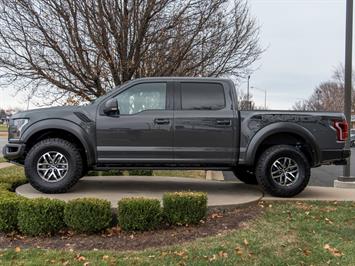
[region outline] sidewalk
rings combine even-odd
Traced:
[[[4,163],[0,163],[0,169],[1,169],[5,168],[10,167],[15,165],[10,163],[5,162]]]
[[[263,200],[280,200],[301,201],[355,201],[355,189],[346,189],[330,187],[321,187],[309,186],[300,194],[292,198],[279,198],[273,197],[269,195],[264,195]]]
[[[258,186],[249,186],[239,182],[210,181],[206,180],[187,178],[165,177],[150,176],[148,177],[128,176],[110,177],[85,177],[79,181],[77,185],[67,193],[61,194],[53,194],[49,195],[43,194],[32,188],[30,184],[26,184],[21,186],[16,189],[17,193],[25,197],[31,198],[44,197],[68,200],[84,197],[95,197],[109,200],[115,205],[119,199],[126,197],[140,196],[159,199],[163,196],[164,192],[188,190],[195,191],[203,191],[208,193],[208,202],[209,206],[236,206],[254,203],[260,200],[273,201],[355,201],[355,190],[326,187],[309,187],[296,197],[290,198],[278,198],[263,194]]]
[[[157,199],[161,200],[165,192],[186,191],[202,191],[208,193],[208,207],[228,207],[243,206],[256,203],[262,198],[263,194],[257,186],[251,186],[239,183],[231,182],[215,181],[192,178],[152,176],[103,176],[101,177],[83,177],[69,192],[61,194],[44,194],[36,190],[29,184],[22,185],[16,189],[16,193],[28,198],[36,198],[43,197],[59,199],[64,201],[85,197],[91,197],[105,199],[111,201],[114,207],[117,205],[117,201],[126,197],[144,197]]]

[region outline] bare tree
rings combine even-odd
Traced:
[[[332,111],[343,112],[344,108],[344,66],[340,66],[335,69],[332,80],[322,83],[316,87],[313,93],[309,98],[309,99],[296,102],[293,108],[294,110],[315,111]],[[355,100],[355,93],[353,93],[353,99]],[[353,100],[353,106],[355,103]]]
[[[37,94],[42,93],[48,99],[51,95],[56,100],[69,98],[71,103],[80,100],[89,101],[105,93],[111,88],[119,85],[133,78],[152,76],[222,76],[228,74],[243,78],[251,65],[260,57],[262,50],[259,45],[259,29],[254,19],[250,16],[248,6],[245,0],[234,0],[232,4],[227,0],[0,0],[0,80],[5,84],[11,84],[20,90],[25,89]]]
[[[296,102],[295,103],[292,108],[293,110],[302,111],[307,111],[308,109],[308,100],[299,100]]]
[[[253,99],[253,95],[251,94],[249,94],[249,98],[248,100],[248,95],[242,90],[241,89],[237,89],[237,93],[238,109],[241,110],[252,110],[259,109],[258,106],[257,108]]]

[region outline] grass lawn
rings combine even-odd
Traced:
[[[154,170],[153,172],[153,176],[162,176],[181,177],[185,177],[198,178],[205,179],[206,177],[206,171],[202,170]]]
[[[153,176],[162,176],[181,177],[185,177],[196,178],[205,179],[206,175],[206,171],[200,170],[154,170],[153,172]],[[102,171],[94,172],[92,171],[88,173],[88,176],[106,176],[125,175],[129,175],[129,171],[120,171],[112,170],[110,171]]]
[[[0,124],[0,132],[7,132],[8,130],[8,126],[6,125]]]
[[[75,251],[65,251],[30,249],[25,250],[15,249],[0,251],[0,265],[40,265],[44,264],[59,265],[83,265],[87,262],[91,265],[174,265],[204,265],[208,264],[217,265],[355,265],[355,203],[330,203],[318,202],[298,203],[276,202],[263,202],[265,213],[258,219],[247,224],[242,229],[226,233],[218,236],[202,239],[182,245],[136,252],[88,251],[83,252]]]
[[[0,157],[0,163],[7,162],[3,157]]]

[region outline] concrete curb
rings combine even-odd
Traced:
[[[9,167],[14,166],[14,164],[5,162],[4,163],[0,163],[0,169],[8,168]]]
[[[254,206],[258,204],[259,202],[263,200],[263,196],[260,196],[259,198],[252,201],[238,204],[222,205],[208,206],[208,209],[219,209],[217,208],[224,209],[230,209],[241,208],[245,208],[250,206]]]
[[[16,189],[16,193],[28,198],[37,198],[42,197],[59,199],[66,201],[78,198],[88,197],[92,197],[104,199],[111,201],[113,208],[117,205],[118,200],[127,197],[141,197],[152,198],[162,200],[164,192],[187,191],[202,191],[208,193],[208,208],[217,208],[221,207],[225,208],[245,206],[259,202],[263,195],[257,186],[251,186],[235,182],[223,182],[189,178],[167,177],[158,177],[154,176],[146,177],[132,176],[106,177],[86,177],[79,181],[77,185],[67,193],[61,194],[44,194],[36,190],[29,184],[22,185]]]
[[[335,180],[334,183],[334,187],[336,188],[351,189],[355,189],[355,180],[354,178],[351,179],[354,180],[354,181],[347,181]]]
[[[16,193],[28,198],[36,198],[41,197],[61,199],[67,201],[73,199],[87,197],[92,197],[104,199],[111,201],[112,207],[116,207],[118,200],[125,197],[135,197],[140,196],[162,200],[162,197],[165,192],[184,191],[203,191],[208,193],[208,205],[209,209],[218,208],[229,208],[244,207],[257,204],[260,200],[267,201],[351,201],[355,202],[355,195],[354,191],[350,189],[327,187],[308,187],[300,194],[292,198],[279,198],[268,195],[264,195],[258,186],[253,186],[235,182],[228,182],[212,181],[200,179],[171,177],[156,177],[123,176],[119,177],[85,177],[70,191],[64,194],[44,194],[37,191],[28,184],[20,186],[16,189]]]
[[[222,181],[224,180],[224,176],[222,171],[207,171],[206,174],[206,180],[211,180]]]
[[[265,195],[262,200],[269,201],[355,201],[355,193],[353,190],[349,189],[329,187],[316,187],[308,186],[303,192],[296,196],[292,198],[281,198],[273,197],[269,195]]]

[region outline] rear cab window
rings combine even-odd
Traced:
[[[181,110],[220,110],[225,108],[226,104],[224,88],[222,84],[216,83],[200,82],[202,83],[192,82],[181,82]]]

